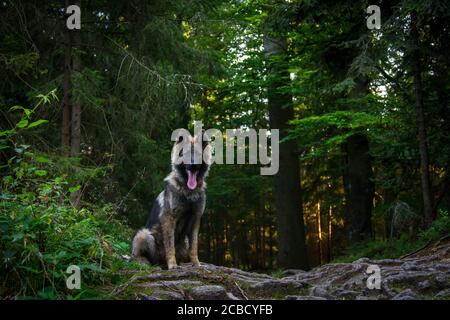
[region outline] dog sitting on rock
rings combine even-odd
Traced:
[[[211,163],[211,145],[204,139],[202,131],[200,142],[198,136],[192,137],[189,133],[179,137],[178,141],[174,145],[171,153],[172,171],[164,180],[164,190],[158,195],[151,210],[145,227],[137,232],[133,239],[132,248],[132,255],[135,259],[153,264],[166,265],[170,269],[177,267],[177,261],[190,262],[195,266],[199,266],[198,251],[198,235],[200,224],[200,220],[205,208],[206,200],[205,190],[206,186],[205,180]]]

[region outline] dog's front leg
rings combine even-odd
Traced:
[[[167,266],[169,270],[177,267],[175,252],[175,218],[173,217],[171,212],[166,212],[168,213],[163,214],[161,218],[161,224],[163,236],[163,240],[166,260]]]
[[[200,263],[198,257],[198,236],[200,225],[201,217],[203,213],[205,207],[205,203],[203,199],[203,201],[197,205],[194,209],[194,215],[193,219],[194,219],[192,227],[191,232],[189,235],[189,248],[190,260],[194,266],[200,266]]]
[[[201,216],[196,215],[194,218],[193,229],[192,227],[191,233],[189,237],[189,248],[190,260],[194,266],[200,266],[200,263],[198,257],[198,235],[200,224],[200,220]]]

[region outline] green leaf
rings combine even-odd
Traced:
[[[88,263],[90,264],[80,264],[79,266],[82,271],[87,270],[89,270],[100,273],[104,273],[106,271],[103,269],[98,265],[93,263]]]
[[[79,185],[72,187],[69,188],[69,192],[73,193],[74,192],[78,192],[76,191],[80,190],[81,186]]]
[[[29,122],[28,120],[24,119],[23,119],[17,123],[16,126],[16,127],[21,128],[23,128],[27,126]]]
[[[22,154],[31,146],[29,145],[21,145],[19,146],[15,148],[14,147],[15,152],[19,153],[17,154]]]
[[[37,161],[35,162],[42,163],[49,163],[50,161],[49,159],[43,156],[38,155],[35,160]]]
[[[3,252],[3,256],[5,259],[9,259],[15,256],[16,254],[16,252],[10,250],[6,250],[4,251]]]
[[[14,106],[9,109],[11,111],[19,110],[23,110],[25,109],[21,106],[17,105]]]
[[[10,184],[14,182],[14,178],[12,176],[8,175],[7,177],[6,175],[3,179],[4,183],[6,184]]]
[[[47,175],[47,171],[45,170],[36,170],[35,173],[37,176],[43,176]]]
[[[13,240],[11,241],[16,242],[18,242],[16,241],[22,240],[24,235],[20,233],[17,233],[13,234]]]
[[[14,129],[9,130],[1,131],[0,132],[0,137],[7,136],[7,137],[10,136],[16,132]]]
[[[38,292],[38,297],[42,299],[46,299],[51,300],[56,298],[55,292],[54,291],[52,287],[47,287],[43,289],[44,290]]]
[[[41,120],[43,119],[35,121],[30,124],[29,124],[28,128],[31,128],[36,127],[44,123],[46,123],[49,121],[47,120]]]

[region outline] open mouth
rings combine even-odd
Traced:
[[[195,189],[197,185],[197,172],[193,172],[189,170],[186,170],[188,175],[187,187],[191,190]]]

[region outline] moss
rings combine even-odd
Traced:
[[[270,274],[273,278],[277,278],[278,279],[283,277],[283,269],[277,269],[273,270]]]

